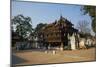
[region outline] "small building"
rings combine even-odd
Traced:
[[[12,32],[12,39],[11,44],[12,42],[12,47],[15,47],[16,51],[17,50],[29,49],[33,47],[32,43],[33,45],[33,41],[31,40],[26,39],[20,36],[15,32]]]

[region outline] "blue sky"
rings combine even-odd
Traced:
[[[78,5],[73,5],[63,4],[59,4],[45,3],[30,2],[24,2],[16,1],[12,1],[12,17],[17,15],[20,14],[24,14],[22,15],[31,17],[32,21],[33,28],[35,28],[37,24],[42,23],[50,23],[54,22],[54,21],[59,19],[60,18],[60,14],[61,15],[66,18],[73,23],[76,28],[77,23],[82,20],[85,20],[91,23],[91,19],[89,15],[83,15],[80,9],[81,9],[82,6]]]

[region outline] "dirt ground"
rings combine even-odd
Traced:
[[[94,55],[96,55],[95,50],[95,48],[91,48],[89,49],[75,50],[68,50],[60,51],[56,51],[56,54],[53,54],[53,51],[48,51],[48,53],[44,52],[46,51],[38,50],[40,51],[34,50],[27,50],[23,51],[15,52],[12,53],[12,64],[17,65],[22,65],[37,64],[46,64],[57,63],[61,63],[74,62],[89,61],[95,61],[96,60],[96,56]]]

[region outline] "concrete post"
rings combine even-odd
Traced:
[[[60,50],[63,51],[63,42],[61,42]]]
[[[72,35],[70,41],[71,39],[71,48],[72,50],[76,50],[75,43],[75,38],[74,34]]]
[[[51,46],[49,42],[48,49],[50,49],[50,45]]]

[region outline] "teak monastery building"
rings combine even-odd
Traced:
[[[76,41],[77,39],[76,43],[78,40],[78,35],[77,37],[78,31],[78,30],[73,27],[74,25],[69,21],[62,16],[60,16],[60,19],[50,24],[48,24],[41,29],[38,34],[38,41],[37,42],[41,44],[41,45],[46,47],[48,49],[52,49],[52,46],[54,49],[54,47],[58,48],[62,50],[64,49],[64,47],[70,48],[71,50],[71,46],[69,37],[72,36],[73,36],[73,33]],[[75,44],[75,47],[78,48],[78,44]]]

